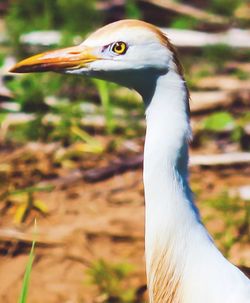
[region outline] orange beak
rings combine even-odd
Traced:
[[[16,64],[9,72],[18,73],[41,72],[49,71],[64,72],[68,70],[80,69],[86,66],[86,64],[94,61],[99,59],[93,53],[93,49],[88,47],[79,45],[80,46],[76,46],[63,49],[49,51],[44,53],[33,56],[23,60]]]

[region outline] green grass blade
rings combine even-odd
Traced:
[[[105,81],[97,79],[93,79],[94,84],[95,84],[99,94],[104,111],[104,112],[106,123],[107,132],[112,134],[115,128],[115,124],[113,114],[113,109],[110,98],[109,89],[109,84]]]
[[[29,255],[29,259],[27,264],[24,276],[23,281],[21,292],[21,294],[19,298],[18,303],[26,303],[27,301],[27,297],[29,285],[30,279],[31,274],[32,266],[34,259],[35,255],[34,254],[35,245],[35,241],[33,241],[32,244],[31,250]]]

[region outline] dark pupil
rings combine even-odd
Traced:
[[[117,51],[121,51],[122,49],[122,45],[119,43],[117,43],[116,48]]]

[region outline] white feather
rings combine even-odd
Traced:
[[[164,251],[164,247],[171,250],[171,256],[169,261],[175,265],[175,274],[180,277],[179,288],[179,303],[245,303],[250,302],[250,287],[249,280],[233,265],[226,260],[214,245],[210,237],[200,221],[199,216],[193,202],[188,184],[187,167],[188,158],[187,145],[190,129],[186,107],[187,98],[185,86],[182,79],[174,70],[158,79],[155,91],[146,112],[147,124],[144,165],[144,176],[146,207],[146,251],[148,282],[151,293],[151,302],[156,302],[152,293],[151,285],[157,272],[151,273],[151,266],[152,260],[159,251]]]

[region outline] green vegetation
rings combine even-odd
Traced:
[[[45,103],[45,99],[46,95],[50,94],[54,89],[58,87],[59,81],[57,76],[53,77],[53,81],[51,83],[51,79],[50,75],[41,74],[37,75],[30,74],[32,75],[23,76],[15,78],[11,81],[7,83],[9,88],[15,93],[16,100],[21,107],[20,110],[26,112],[33,112],[42,113],[47,111],[48,107]]]
[[[248,80],[250,77],[249,73],[245,71],[244,71],[239,68],[240,69],[236,69],[236,72],[235,70],[234,74],[239,80]]]
[[[229,59],[233,58],[234,54],[235,51],[231,48],[228,46],[224,44],[218,44],[216,45],[206,46],[204,49],[204,56],[208,62],[216,67],[216,71],[218,71],[219,73],[220,70]]]
[[[245,150],[249,150],[250,148],[249,140],[249,136],[246,129],[250,123],[250,113],[246,112],[237,117],[234,116],[228,112],[220,111],[222,112],[216,112],[209,115],[201,120],[199,127],[201,132],[205,132],[208,134],[216,135],[224,132],[228,133],[231,141],[238,142],[240,145],[241,149]]]
[[[53,186],[47,185],[49,186],[39,187],[35,187],[35,186],[17,190],[8,190],[2,193],[0,197],[0,202],[3,202],[11,204],[15,207],[14,218],[14,223],[19,224],[23,222],[30,212],[34,209],[38,210],[40,212],[45,215],[48,213],[48,209],[46,205],[43,201],[40,200],[35,198],[34,194],[38,192],[49,192],[53,190]]]
[[[78,34],[82,35],[87,33],[97,26],[98,26],[98,21],[101,22],[101,17],[97,10],[94,9],[96,4],[96,0],[73,0],[69,1],[65,0],[59,0],[55,1],[51,0],[38,1],[34,0],[27,0],[22,2],[22,5],[15,1],[11,1],[6,20],[10,37],[11,37],[12,41],[15,46],[19,45],[18,41],[21,34],[37,30],[59,29],[64,31],[64,35],[69,34],[73,37],[72,35]]]
[[[247,0],[211,0],[210,3],[210,7],[212,11],[218,14],[224,15],[229,17],[233,16],[236,9],[242,4],[247,2]]]
[[[32,244],[31,250],[29,256],[28,262],[26,268],[24,276],[23,281],[21,292],[18,302],[19,303],[25,303],[27,302],[28,292],[30,280],[32,267],[35,256],[34,249],[35,251],[35,241],[33,241]]]
[[[99,94],[104,111],[104,113],[106,121],[107,131],[108,133],[112,133],[115,127],[115,121],[113,115],[113,110],[112,103],[111,103],[109,91],[110,85],[108,82],[102,80],[94,79],[93,80],[99,93]]]
[[[193,29],[198,25],[198,21],[195,19],[190,17],[184,16],[180,17],[178,17],[174,19],[175,20],[171,23],[170,27],[178,29]]]
[[[125,283],[127,279],[129,274],[132,272],[132,268],[130,264],[124,263],[114,264],[110,264],[103,260],[98,260],[100,261],[95,262],[92,267],[88,271],[90,278],[90,282],[98,287],[99,292],[102,296],[103,299],[102,302],[111,303],[109,302],[118,303],[135,303],[135,288],[128,288]]]
[[[125,2],[125,6],[126,14],[127,18],[132,19],[142,19],[142,14],[138,6],[138,5],[135,0],[128,0]]]
[[[217,216],[223,223],[223,228],[214,235],[225,255],[230,256],[230,250],[234,243],[238,242],[242,236],[241,231],[242,233],[243,228],[248,228],[250,220],[250,208],[249,201],[243,201],[238,196],[231,197],[226,189],[219,194],[204,201],[204,203],[212,209],[217,211],[218,215]],[[206,221],[215,220],[216,215],[206,217]],[[250,240],[248,235],[246,234],[243,239],[246,243]]]
[[[223,131],[229,128],[231,128],[231,130],[234,126],[234,120],[233,116],[230,113],[226,112],[219,112],[212,114],[207,117],[203,119],[203,129],[209,131],[218,132]]]
[[[4,53],[0,53],[0,67],[3,65],[6,54]]]

